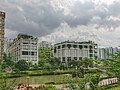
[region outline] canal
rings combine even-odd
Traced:
[[[27,83],[32,84],[44,84],[50,82],[60,83],[67,82],[67,81],[72,79],[72,76],[69,74],[65,74],[61,75],[53,75],[39,76],[30,76],[28,79],[28,76],[24,77],[13,78],[9,78],[7,79],[7,83],[9,83],[15,80],[15,82],[14,82],[16,85],[20,83],[29,84]]]

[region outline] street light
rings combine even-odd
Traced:
[[[29,81],[30,77],[28,76],[29,77],[25,77],[27,78],[28,86],[29,88]]]

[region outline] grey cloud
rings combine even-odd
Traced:
[[[64,17],[65,20],[70,26],[75,27],[78,25],[87,25],[90,21],[93,15],[92,14],[94,13],[90,13],[94,10],[94,4],[91,2],[81,3],[80,1],[76,1],[76,2],[72,8],[71,9],[71,13],[75,16],[68,16]]]
[[[59,18],[63,15],[62,14],[61,12],[55,12],[52,7],[50,3],[48,3],[48,0],[41,0],[41,3],[37,5],[29,5],[25,3],[22,4],[24,5],[19,4],[19,2],[14,2],[14,4],[12,3],[7,9],[4,5],[3,8],[3,10],[5,10],[7,14],[7,20],[6,25],[7,23],[6,27],[7,29],[17,31],[21,33],[25,33],[32,34],[40,36],[45,35],[51,33],[54,29],[58,27],[62,21],[61,20],[63,19]],[[12,4],[14,5],[16,5],[22,8],[23,10],[24,11],[20,11],[16,6],[15,7],[11,6]],[[9,3],[3,2],[7,4]],[[8,2],[10,3],[9,0]]]
[[[90,0],[85,2],[86,3],[81,3],[81,2],[77,0],[72,7],[69,8],[71,14],[69,15],[64,15],[64,9],[62,9],[55,11],[50,2],[52,0],[37,0],[40,2],[36,3],[28,3],[28,1],[26,0],[20,0],[22,1],[14,0],[4,0],[6,1],[0,0],[0,8],[4,10],[7,13],[6,28],[10,30],[16,31],[22,33],[26,33],[35,35],[40,36],[46,35],[55,31],[53,30],[60,26],[61,23],[65,22],[71,27],[75,27],[79,25],[85,25],[87,26],[89,24],[98,24],[98,26],[103,27],[111,28],[111,27],[115,28],[119,26],[120,22],[120,21],[107,20],[107,17],[111,16],[115,16],[115,17],[119,16],[120,12],[120,3],[116,2],[115,2],[109,6],[105,5],[103,5],[99,8],[105,8],[109,11],[107,11],[103,9],[94,9],[99,6],[97,6],[91,1]],[[96,16],[101,18],[93,22],[92,19]]]

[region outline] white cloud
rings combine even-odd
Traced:
[[[19,32],[10,30],[9,29],[5,29],[5,37],[11,37],[11,39],[14,39]]]
[[[117,40],[119,33],[116,32],[120,32],[120,30],[118,29],[114,32],[113,33],[111,32],[106,31],[106,30],[107,29],[103,28],[96,29],[96,25],[92,25],[84,26],[85,25],[79,26],[72,28],[67,24],[66,23],[62,23],[60,27],[56,29],[57,30],[49,35],[44,36],[39,38],[41,42],[42,41],[51,41],[53,43],[60,42],[68,40],[73,41],[83,41],[90,40],[94,41],[100,45],[101,46],[118,46],[120,43],[118,39]],[[114,43],[113,44],[113,39],[116,42]]]
[[[101,5],[103,4],[110,5],[112,4],[116,1],[120,1],[118,0],[93,0],[91,1],[97,5]]]
[[[19,11],[23,11],[23,8],[19,6],[17,6],[17,7]]]
[[[15,37],[18,32],[31,34],[37,36],[43,36],[42,39],[46,39],[51,41],[54,42],[59,42],[63,40],[67,40],[69,39],[73,40],[86,39],[91,39],[99,41],[99,43],[104,44],[110,44],[111,40],[114,40],[116,45],[118,45],[119,32],[120,18],[119,13],[120,15],[120,0],[0,0],[0,8],[7,13],[6,24],[6,36],[10,38],[14,36]],[[114,36],[111,35],[114,34]]]

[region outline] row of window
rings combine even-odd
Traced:
[[[21,47],[23,48],[21,49],[30,50],[30,49],[33,50],[37,50],[37,46],[31,46],[31,47],[27,45],[25,45]]]
[[[89,45],[74,45],[69,44],[60,46],[57,47],[58,49],[68,47],[69,48],[74,47],[72,48],[77,48],[78,47],[82,49],[83,48],[89,48],[87,47],[91,48],[95,48],[95,46]],[[55,48],[56,48],[56,47],[55,46]]]
[[[37,52],[33,52],[32,50],[32,52],[28,51],[22,51],[22,55],[37,55]]]

